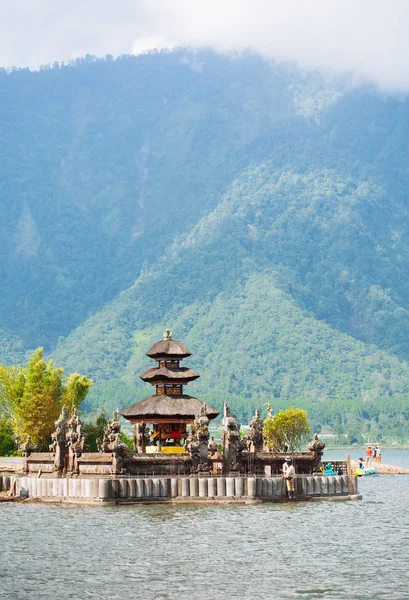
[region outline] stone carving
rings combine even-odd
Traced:
[[[113,414],[112,420],[108,422],[104,430],[104,434],[102,442],[98,439],[98,448],[99,452],[108,453],[112,453],[112,464],[111,469],[112,473],[117,474],[125,472],[125,455],[128,450],[127,446],[121,439],[121,426],[119,420],[119,410],[117,409]]]
[[[84,450],[85,448],[85,438],[82,433],[82,426],[83,424],[77,412],[77,408],[74,407],[70,418],[67,423],[66,444],[68,451],[68,471],[74,474],[78,474],[79,470],[78,465],[78,460],[77,460]]]
[[[317,432],[315,433],[311,442],[307,446],[310,451],[314,453],[314,460],[313,467],[314,471],[318,471],[320,466],[323,451],[325,447],[325,443],[319,440]]]
[[[65,458],[67,447],[67,439],[66,439],[68,419],[68,413],[66,408],[64,405],[58,419],[55,423],[56,430],[51,434],[52,442],[49,447],[50,451],[54,453],[54,470],[61,474],[62,474],[65,466]]]
[[[222,422],[222,435],[223,453],[224,471],[227,473],[231,471],[241,471],[242,467],[241,454],[245,445],[241,438],[240,431],[241,427],[237,420],[236,415],[232,414],[226,402],[224,405],[224,414]]]
[[[108,422],[104,430],[104,434],[102,442],[100,444],[100,452],[104,452],[121,453],[127,451],[127,446],[121,439],[121,426],[119,420],[119,410],[114,411],[112,420]]]
[[[208,455],[209,433],[208,427],[209,423],[209,420],[206,414],[207,408],[205,403],[201,409],[200,413],[196,418],[191,425],[191,438],[186,446],[192,458],[192,472],[207,472],[209,469]]]
[[[135,427],[134,432],[134,448],[135,452],[141,453],[145,453],[146,447],[150,442],[150,432],[149,428],[146,424],[142,423],[138,423]]]
[[[257,409],[255,415],[251,420],[249,424],[249,431],[247,435],[247,447],[248,451],[254,453],[261,452],[263,448],[263,422],[260,416],[260,411],[261,410]]]

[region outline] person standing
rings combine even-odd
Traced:
[[[365,467],[369,467],[371,466],[372,458],[372,450],[371,446],[368,446],[366,450],[366,456]]]
[[[286,482],[287,491],[289,499],[295,499],[295,493],[294,495],[295,489],[295,469],[292,463],[292,459],[290,457],[286,457],[286,466],[287,464],[286,470],[283,476]]]

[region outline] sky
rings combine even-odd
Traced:
[[[53,0],[0,0],[0,66],[37,68],[42,64],[70,60],[88,53],[99,56],[138,53],[150,50],[186,46],[194,48],[209,47],[222,52],[254,51],[266,58],[281,61],[296,61],[302,68],[329,71],[337,73],[350,72],[357,78],[373,83],[386,92],[409,92],[409,0]]]

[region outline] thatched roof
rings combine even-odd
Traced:
[[[176,340],[170,339],[165,339],[167,340],[162,340],[154,344],[146,353],[146,355],[152,358],[169,358],[182,359],[186,357],[191,356],[190,350],[185,347],[182,343]]]
[[[195,398],[188,395],[171,396],[163,395],[154,395],[140,401],[125,409],[121,413],[126,419],[138,419],[142,418],[148,422],[151,419],[160,418],[193,419],[197,417],[200,413],[201,409],[205,403]],[[216,409],[206,404],[206,414],[209,419],[214,419],[220,414]]]
[[[177,381],[186,382],[192,381],[201,376],[194,371],[194,370],[187,368],[182,367],[177,369],[169,369],[165,367],[159,368],[152,368],[143,373],[140,377],[143,381],[151,382],[158,381],[164,381],[175,382]]]

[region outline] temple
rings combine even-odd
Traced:
[[[200,376],[192,369],[180,366],[182,361],[191,356],[191,352],[179,341],[172,339],[171,331],[166,329],[163,339],[155,344],[145,353],[157,363],[141,375],[142,380],[154,386],[155,393],[123,410],[122,416],[134,425],[134,450],[129,448],[122,434],[119,410],[115,411],[111,420],[105,426],[102,438],[95,441],[99,452],[90,452],[81,419],[74,407],[71,412],[63,407],[52,434],[49,452],[38,452],[29,437],[20,447],[24,454],[21,477],[0,479],[0,489],[10,490],[15,496],[62,500],[67,502],[90,501],[123,503],[132,502],[225,502],[281,501],[289,499],[282,475],[283,463],[289,450],[283,447],[270,448],[264,436],[264,422],[258,409],[244,432],[236,416],[225,402],[220,429],[221,443],[210,436],[209,423],[220,414],[216,409],[185,393],[185,386]],[[358,499],[355,477],[347,463],[342,474],[328,476],[321,470],[324,445],[316,434],[308,446],[308,451],[289,452],[296,471],[296,494],[305,500],[323,496]],[[272,418],[272,409],[268,406],[268,417]]]
[[[122,416],[134,425],[134,439],[135,451],[139,453],[186,453],[186,441],[189,434],[186,426],[192,423],[199,414],[205,414],[209,420],[216,418],[220,414],[216,409],[191,396],[184,393],[184,387],[190,382],[196,380],[199,376],[195,371],[189,368],[180,366],[181,361],[192,354],[179,340],[172,340],[172,332],[168,329],[164,331],[163,340],[156,342],[145,354],[156,361],[156,366],[149,369],[140,376],[142,380],[155,387],[155,394],[148,397],[121,411]]]

